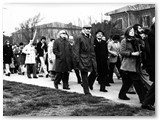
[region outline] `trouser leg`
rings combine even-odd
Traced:
[[[57,72],[55,78],[54,82],[57,86],[60,81],[61,81],[63,73],[61,72]]]
[[[77,78],[77,82],[80,83],[81,83],[81,79],[79,70],[77,69],[75,69],[75,73]]]
[[[81,71],[82,80],[82,84],[83,88],[85,94],[90,94],[88,84],[88,72]]]
[[[11,73],[10,71],[10,67],[9,64],[6,63],[5,66],[5,70],[6,74]]]
[[[62,77],[63,87],[64,88],[69,88],[69,72],[64,72]]]
[[[36,68],[36,64],[34,64],[32,65],[33,73],[33,77],[37,77],[36,74],[37,73]]]
[[[153,83],[151,87],[145,97],[144,102],[143,100],[143,105],[148,105],[149,104],[150,105],[154,105],[155,101],[155,83]]]
[[[91,89],[93,89],[93,85],[97,76],[95,70],[93,70],[88,77],[88,83]]]
[[[113,78],[113,73],[115,65],[115,63],[110,63],[109,66],[109,81],[110,83],[114,83]]]
[[[48,73],[47,68],[45,64],[44,59],[43,57],[39,57],[41,62],[41,65],[44,71],[45,75],[49,74]]]
[[[30,66],[32,65],[28,64],[27,65],[27,77],[31,77],[31,67]]]
[[[119,97],[125,97],[127,92],[128,92],[129,89],[132,84],[133,83],[131,79],[129,79],[128,74],[127,72],[123,71],[121,71],[122,75],[121,73],[122,77],[122,86],[119,93]]]

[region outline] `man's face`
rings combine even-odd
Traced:
[[[103,35],[102,32],[98,32],[96,35],[97,38],[100,39],[104,36]]]
[[[85,35],[86,34],[90,34],[91,32],[91,28],[84,28]]]

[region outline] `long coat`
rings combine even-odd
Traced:
[[[9,46],[5,45],[3,47],[3,57],[4,63],[10,64],[11,62],[11,58],[13,57],[13,53],[12,46],[10,44]]]
[[[54,39],[53,41],[48,43],[48,66],[49,64],[48,69],[50,71],[55,71],[55,54],[53,52]],[[51,59],[52,62],[50,62]]]
[[[94,40],[92,36],[89,36],[89,37],[85,35],[82,32],[81,35],[76,38],[75,43],[73,50],[74,58],[76,63],[75,63],[78,69],[80,69],[82,71],[87,72],[91,72],[93,69],[94,68],[97,73],[97,68],[96,57],[94,49]]]
[[[107,43],[105,41],[101,40],[101,42],[98,42],[95,38],[94,43],[94,47],[96,55],[97,67],[98,74],[107,74],[108,72],[108,63],[107,62],[108,58],[108,54]]]
[[[138,60],[139,60],[139,56],[132,56],[131,53],[134,52],[135,52],[135,50],[133,44],[130,42],[132,42],[135,40],[131,41],[126,40],[126,38],[124,38],[121,42],[120,54],[121,54],[123,59],[122,60],[121,67],[120,69],[125,71],[134,72],[139,72],[140,64]]]
[[[29,44],[27,45],[23,48],[22,52],[26,54],[25,64],[35,64],[36,62],[36,51],[35,46]]]
[[[55,40],[53,47],[53,52],[55,55],[56,56],[55,69],[56,72],[65,72],[69,71],[73,68],[72,65],[73,67],[72,60],[72,49],[70,44],[68,40],[65,40],[61,38],[59,38]]]

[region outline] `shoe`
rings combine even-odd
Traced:
[[[37,79],[39,77],[35,76],[33,78]]]
[[[33,77],[29,76],[27,77],[30,79]]]
[[[84,95],[88,96],[92,96],[92,94],[91,93],[87,93]]]
[[[141,107],[142,109],[146,109],[155,111],[155,108],[151,105],[142,105]]]
[[[47,79],[49,76],[49,74],[47,74],[46,77]]]
[[[69,87],[65,87],[62,89],[70,90],[70,88]]]
[[[130,98],[126,97],[128,96],[122,97],[119,96],[119,99],[126,100],[130,100]]]
[[[108,92],[108,91],[104,89],[105,90],[99,90],[102,92]]]
[[[39,77],[43,77],[43,75],[39,75]]]
[[[134,91],[128,91],[127,94],[136,94],[136,92]]]
[[[54,82],[54,86],[57,90],[58,88],[58,84],[55,84]]]

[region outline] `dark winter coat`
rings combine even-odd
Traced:
[[[12,61],[11,60],[13,57],[13,53],[12,46],[10,44],[9,46],[5,45],[3,47],[3,57],[4,63],[10,64]]]
[[[56,56],[55,69],[56,72],[65,72],[69,71],[73,68],[72,65],[73,67],[72,60],[72,49],[70,44],[69,41],[65,40],[61,38],[59,38],[55,40],[53,48],[53,52],[55,55]]]
[[[94,68],[97,73],[97,68],[96,57],[94,49],[94,40],[92,36],[89,36],[89,37],[85,35],[82,32],[81,35],[76,38],[73,52],[75,61],[77,63],[75,63],[78,69],[85,72],[91,72],[93,69]]]
[[[104,74],[102,73],[107,74],[108,72],[108,62],[107,64],[108,56],[108,52],[107,43],[105,41],[101,40],[101,42],[98,42],[95,38],[94,43],[94,47],[96,55],[97,67],[98,74]]]
[[[121,54],[123,59],[121,65],[121,70],[132,72],[139,72],[140,70],[140,62],[139,58],[141,57],[137,56],[132,56],[131,53],[133,52],[140,51],[135,49],[138,49],[138,46],[135,44],[133,44],[135,40],[129,41],[125,39],[127,38],[124,38],[121,42],[120,54]]]
[[[45,42],[43,47],[41,42],[39,42],[37,43],[37,47],[36,50],[37,48],[37,53],[38,57],[43,57],[44,55],[44,51],[47,52],[47,46]]]

